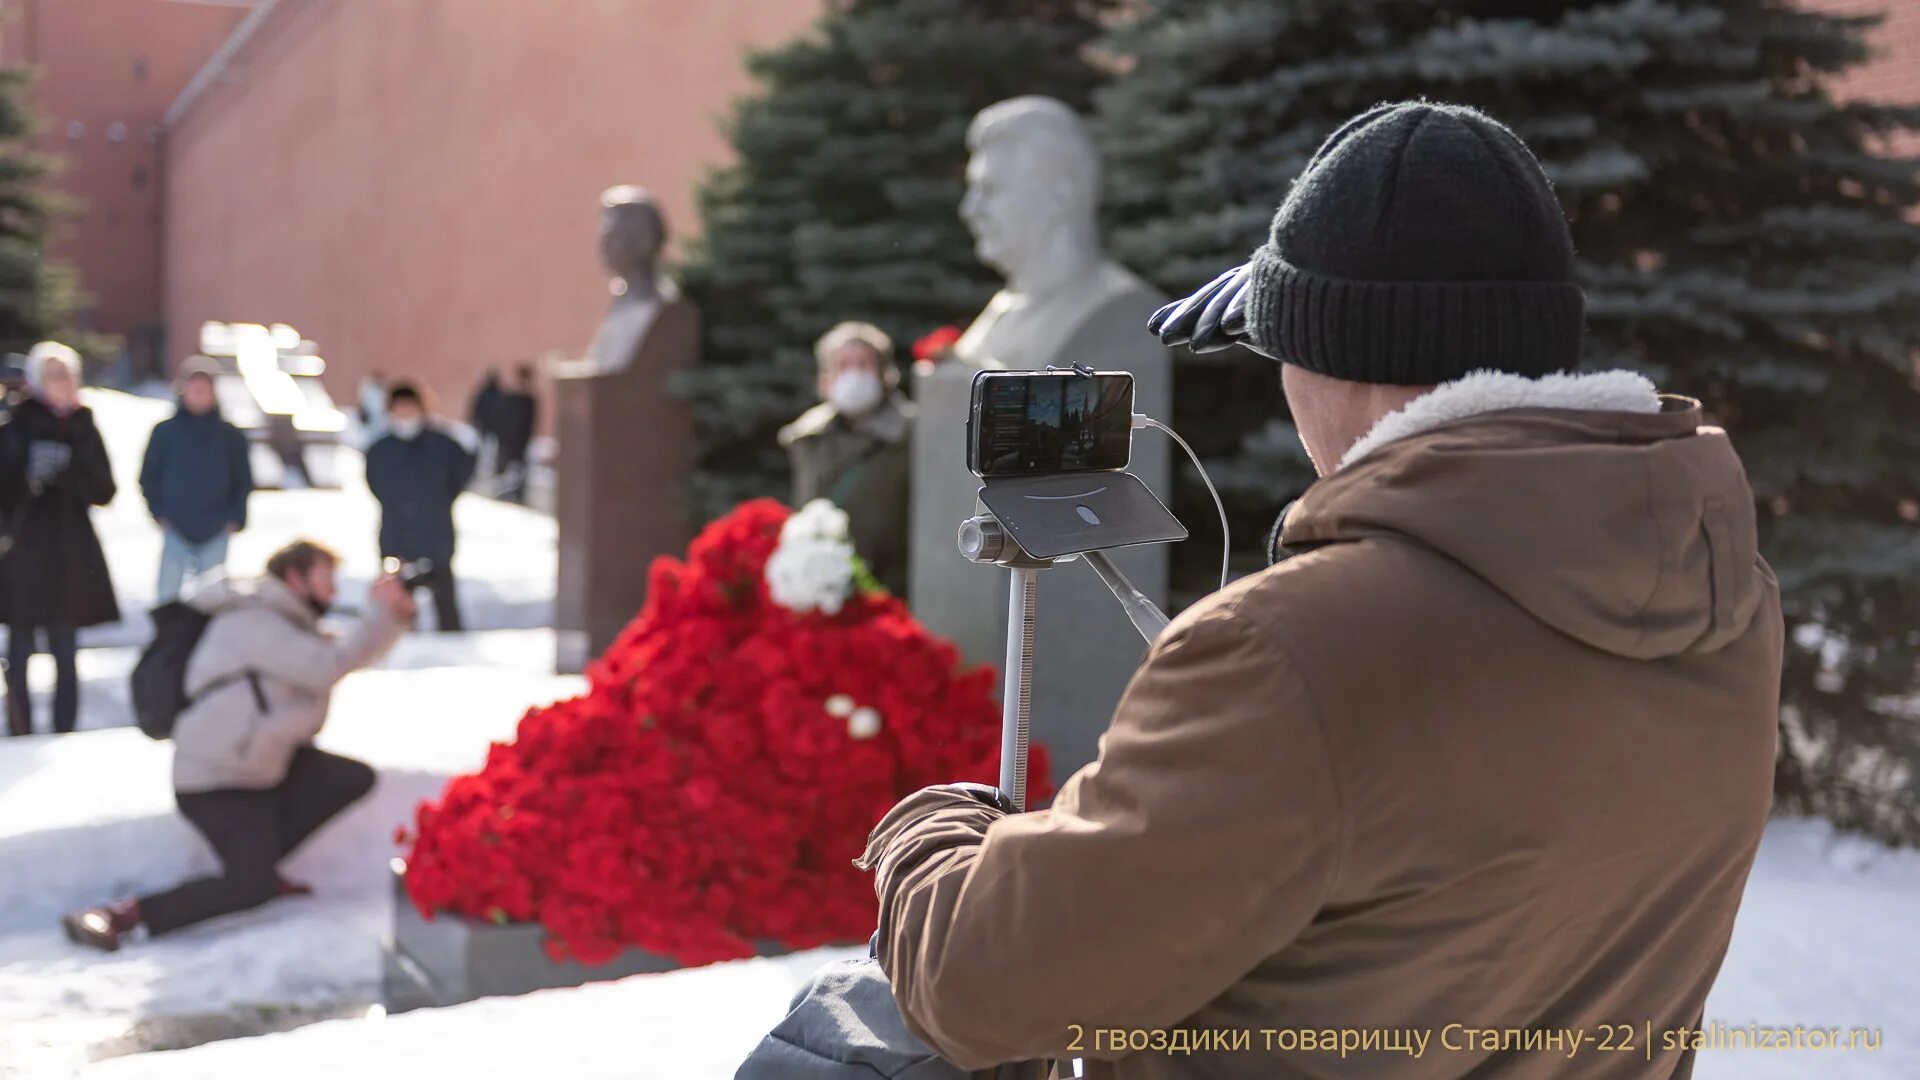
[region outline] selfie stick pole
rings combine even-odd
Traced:
[[[1009,596],[1001,757],[999,786],[1020,812],[1026,810],[1026,797],[1031,691],[1039,568],[1014,567]]]
[[[1055,564],[1053,558],[1035,558],[1024,551],[990,512],[963,521],[958,536],[962,555],[975,563],[1002,565],[1013,573],[1009,591],[1004,680],[1002,737],[999,787],[1020,811],[1026,808],[1027,774],[1039,572]],[[1102,550],[1077,553],[1107,585],[1143,638],[1150,643],[1167,626],[1168,617],[1131,583]]]

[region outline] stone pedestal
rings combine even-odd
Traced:
[[[556,963],[544,952],[545,929],[537,924],[511,923],[500,925],[442,912],[431,920],[422,918],[404,891],[404,862],[393,860],[394,914],[391,936],[384,942],[383,997],[390,1012],[450,1005],[485,997],[513,995],[678,969],[681,965],[671,958],[637,949],[627,949],[606,964],[589,966],[575,962]],[[759,955],[780,955],[788,950],[768,942],[759,949]]]
[[[627,366],[616,371],[562,367],[555,372],[557,460],[555,508],[559,531],[556,607],[557,671],[579,673],[590,659],[603,651],[644,604],[648,569],[655,556],[683,554],[691,535],[682,487],[692,461],[692,426],[688,408],[668,391],[671,373],[693,366],[698,354],[699,319],[691,303],[676,298],[661,307]]]

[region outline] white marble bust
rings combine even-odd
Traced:
[[[955,347],[956,355],[982,366],[1033,368],[1080,359],[1099,367],[1092,358],[1062,356],[1087,320],[1117,298],[1151,293],[1150,286],[1105,256],[1096,227],[1102,163],[1082,120],[1069,108],[1051,97],[1026,96],[999,103],[980,112],[968,128],[967,190],[959,212],[975,237],[978,258],[1004,275],[1006,281]],[[1139,356],[1159,355],[1158,345],[1140,334]]]
[[[919,419],[914,431],[909,602],[928,627],[955,642],[972,661],[999,664],[1004,655],[1007,571],[969,563],[956,552],[956,527],[974,512],[978,480],[964,468],[964,431],[973,373],[984,368],[1033,369],[1082,363],[1099,370],[1128,370],[1136,377],[1136,410],[1165,420],[1171,416],[1171,364],[1166,351],[1146,329],[1146,319],[1166,298],[1104,254],[1097,227],[1102,164],[1081,118],[1063,103],[1046,97],[1021,97],[995,104],[977,114],[968,131],[967,191],[960,209],[982,261],[1002,274],[1006,282],[955,345],[955,358],[915,375]],[[1070,567],[1045,573],[1039,613],[1040,655],[1033,690],[1035,734],[1052,748],[1057,780],[1094,757],[1096,742],[1142,652],[1142,643],[1120,608],[1090,571]],[[1157,547],[1118,552],[1117,561],[1147,596],[1164,600],[1167,552]],[[1168,499],[1169,460],[1163,439],[1136,438],[1131,471]]]

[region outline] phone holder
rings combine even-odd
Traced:
[[[1149,642],[1167,623],[1167,617],[1124,576],[1105,553],[1115,548],[1185,540],[1188,531],[1143,482],[1131,474],[1119,471],[1048,474],[985,480],[977,495],[987,512],[965,520],[959,530],[960,552],[971,561],[1008,567],[1014,574],[1009,600],[1001,760],[999,786],[1018,809],[1025,810],[1035,619],[1039,571],[1062,561],[1083,560],[1102,578],[1140,632]]]

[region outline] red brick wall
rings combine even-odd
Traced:
[[[167,105],[245,13],[241,7],[166,0],[7,0],[0,8],[0,63],[37,65],[41,73],[35,101],[43,127],[38,145],[65,162],[56,187],[78,202],[76,214],[64,223],[52,251],[55,257],[76,265],[94,302],[78,315],[81,326],[123,335],[137,355],[160,321],[161,176],[158,125]]]
[[[1865,99],[1907,104],[1920,104],[1920,0],[1810,0],[1809,7],[1836,14],[1884,14],[1884,21],[1872,32],[1869,42],[1877,54],[1873,61],[1836,80],[1832,91],[1841,99]],[[1897,154],[1920,154],[1920,134],[1910,133],[1897,141],[1893,149]]]
[[[590,341],[608,297],[595,243],[601,189],[616,183],[641,183],[659,194],[671,229],[683,237],[694,228],[693,184],[727,150],[714,122],[748,85],[741,51],[786,40],[814,18],[818,0],[542,0],[398,0],[322,4],[285,0],[227,77],[188,111],[168,136],[166,307],[176,362],[206,319],[289,322],[320,344],[334,392],[345,401],[358,377],[372,368],[415,375],[439,393],[443,410],[459,414],[483,368],[545,353],[579,355]]]

